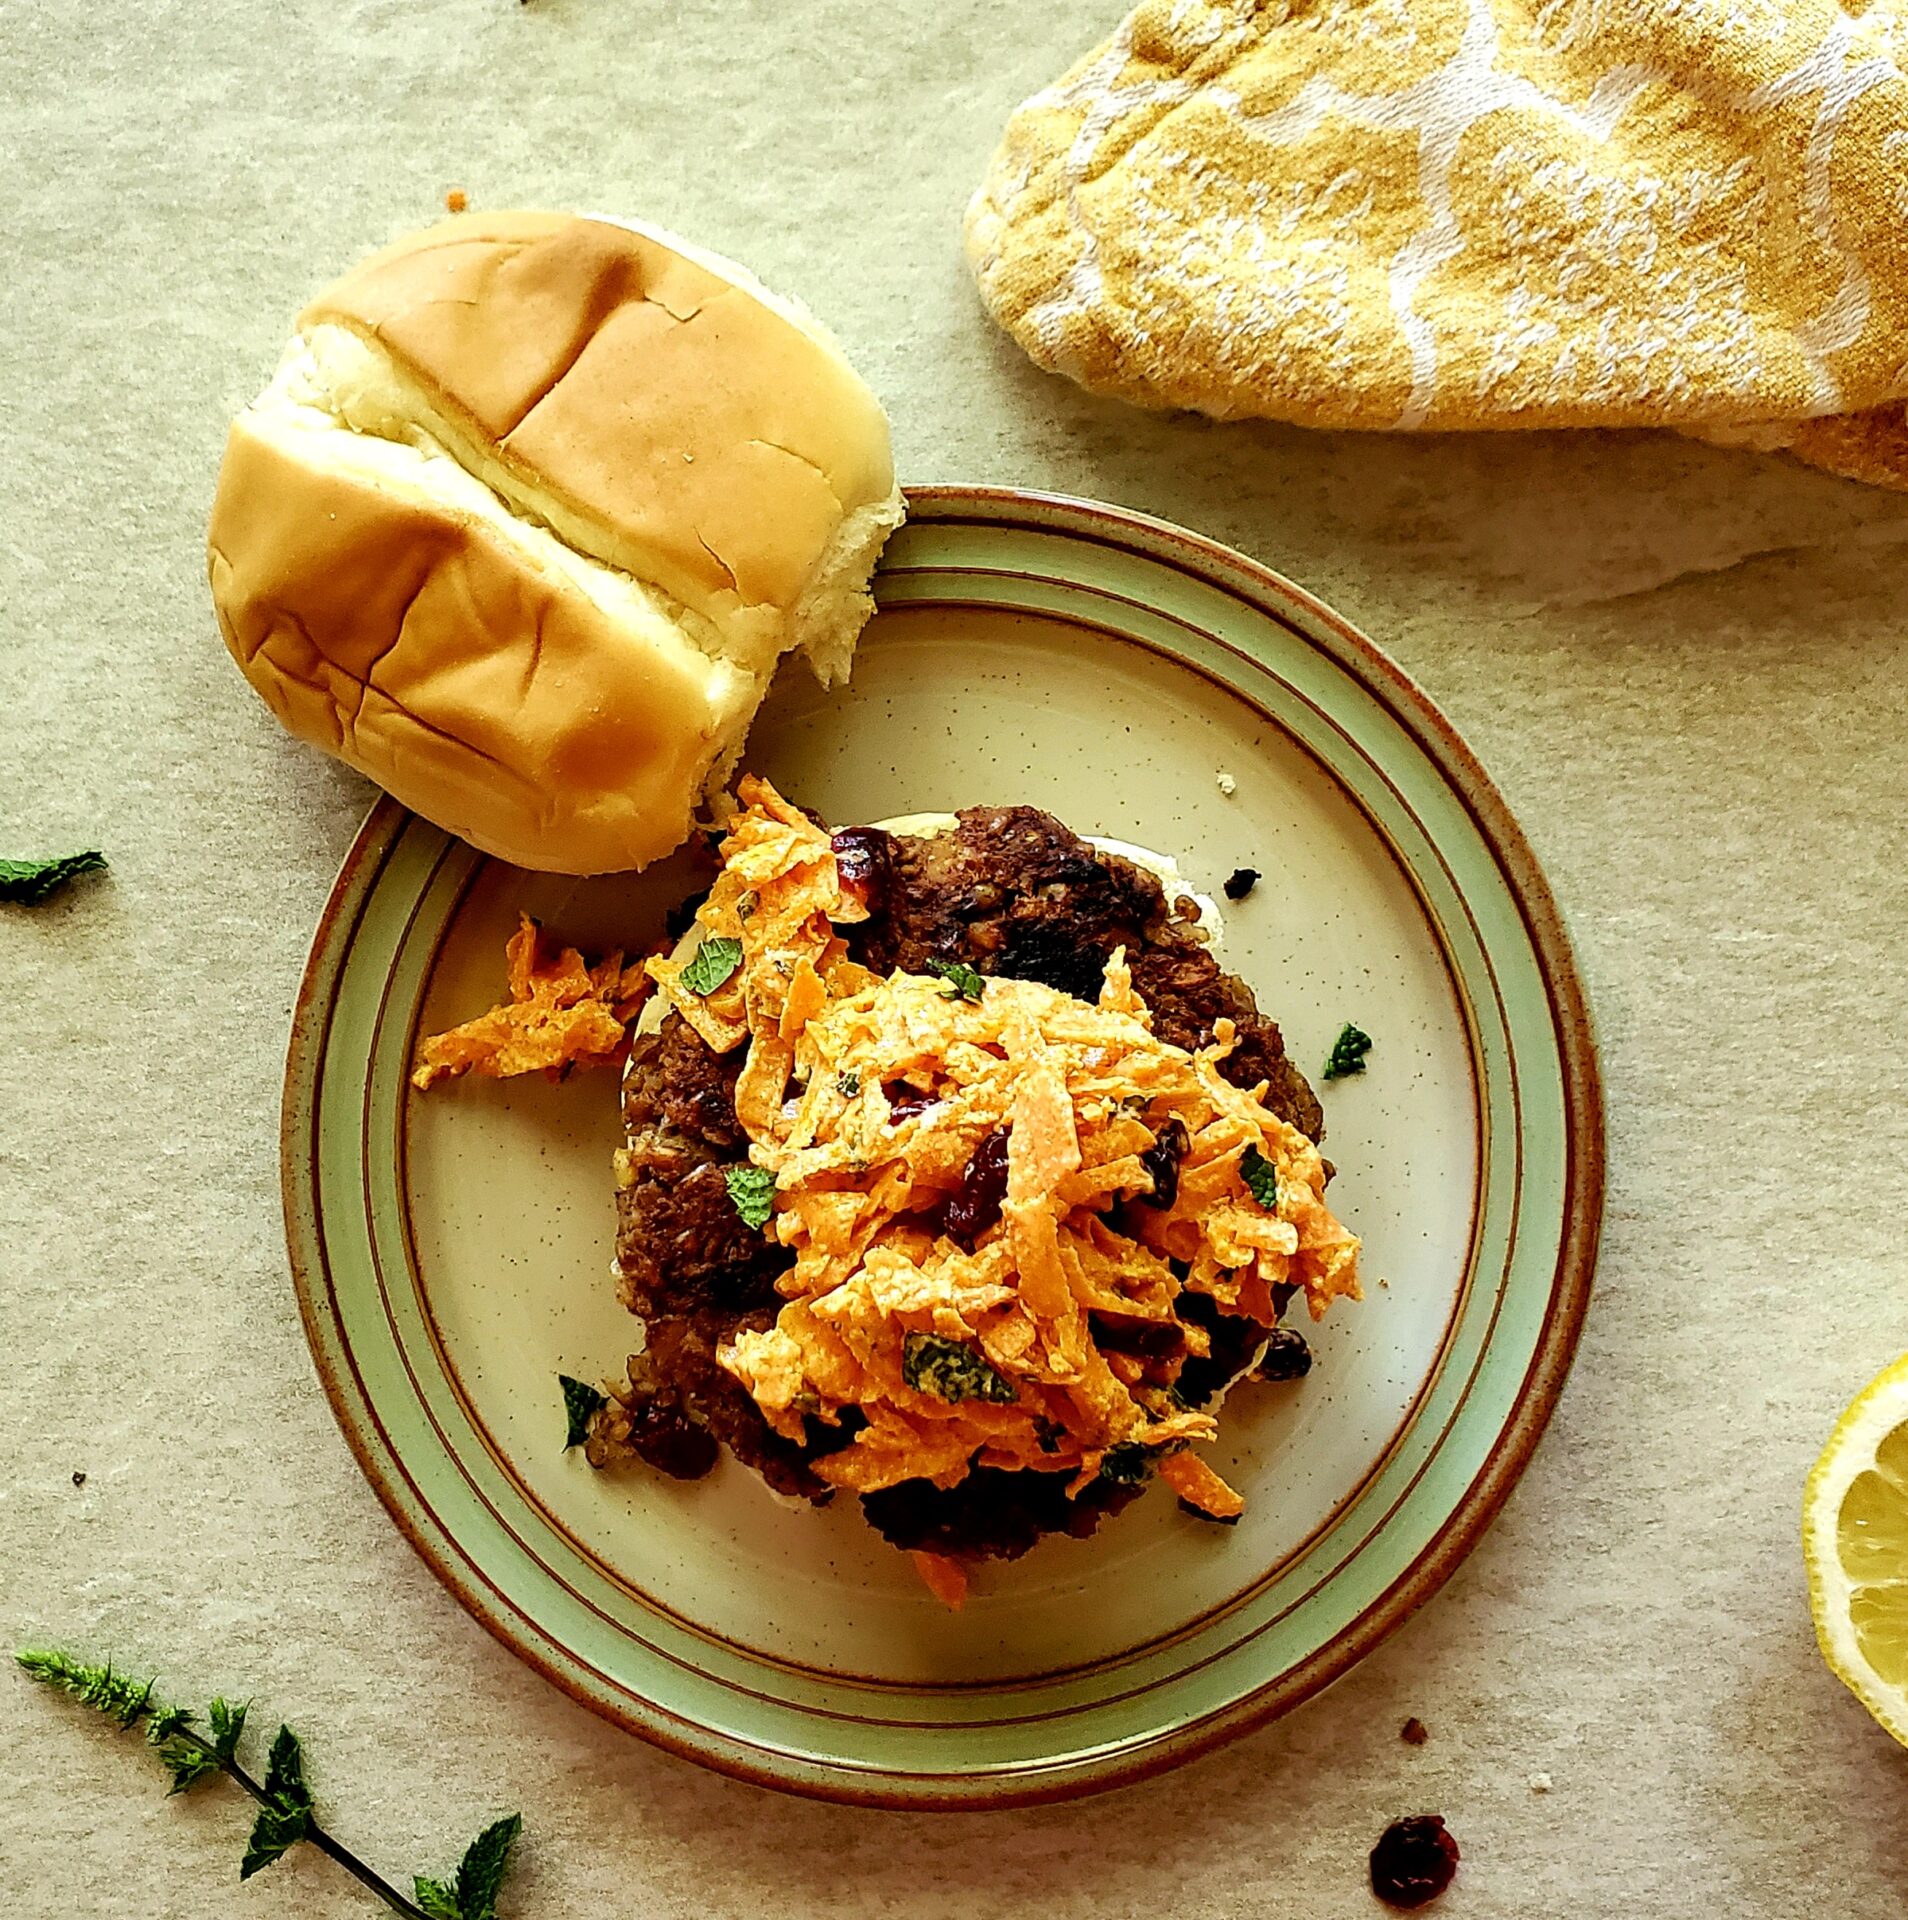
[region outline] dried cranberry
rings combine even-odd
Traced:
[[[993,1130],[980,1140],[962,1173],[960,1186],[946,1205],[944,1220],[948,1236],[971,1251],[982,1234],[999,1221],[1007,1189],[1009,1131],[1005,1127]]]
[[[1238,901],[1250,894],[1261,876],[1258,870],[1242,867],[1234,870],[1224,884],[1223,891],[1229,900]]]
[[[895,840],[884,830],[872,827],[849,827],[830,836],[840,882],[860,899],[871,915],[884,914],[892,894]]]
[[[1401,1819],[1386,1829],[1370,1853],[1370,1878],[1374,1893],[1389,1905],[1408,1910],[1424,1906],[1442,1894],[1451,1883],[1460,1859],[1460,1849],[1439,1815],[1428,1814]]]
[[[934,1095],[916,1089],[903,1081],[884,1083],[883,1091],[889,1105],[891,1121],[897,1123],[913,1117],[936,1103]]]
[[[1312,1355],[1304,1336],[1293,1329],[1277,1328],[1270,1335],[1264,1355],[1257,1368],[1260,1378],[1276,1382],[1300,1379],[1309,1373],[1312,1365]]]
[[[1190,1144],[1188,1132],[1181,1120],[1174,1116],[1158,1133],[1154,1145],[1139,1156],[1141,1166],[1151,1178],[1154,1186],[1150,1194],[1136,1196],[1143,1203],[1161,1210],[1172,1208],[1177,1196],[1180,1161]]]
[[[720,1447],[712,1435],[677,1407],[650,1402],[634,1409],[628,1444],[648,1464],[677,1479],[699,1479],[711,1471],[719,1459]]]

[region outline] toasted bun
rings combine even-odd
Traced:
[[[820,328],[738,268],[647,228],[553,213],[462,215],[375,254],[311,303],[271,385],[232,427],[209,532],[212,591],[228,647],[284,725],[362,770],[418,812],[496,855],[529,867],[580,874],[640,866],[682,842],[701,796],[727,776],[782,653],[802,649],[825,683],[844,676],[871,605],[866,583],[901,508],[881,407]]]

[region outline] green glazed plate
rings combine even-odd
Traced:
[[[1602,1195],[1601,1105],[1591,1027],[1558,912],[1510,813],[1450,726],[1391,662],[1326,608],[1271,572],[1192,535],[1107,507],[996,490],[923,489],[887,555],[851,689],[828,696],[790,669],[758,721],[746,763],[835,822],[1028,801],[1084,831],[1173,854],[1201,894],[1244,865],[1264,878],[1226,913],[1221,959],[1251,984],[1314,1079],[1346,1020],[1375,1037],[1367,1073],[1324,1086],[1336,1208],[1365,1239],[1366,1295],[1319,1326],[1309,1380],[1235,1394],[1213,1461],[1249,1498],[1237,1528],[1198,1524],[1158,1488],[1088,1541],[1048,1540],[1020,1561],[983,1568],[962,1614],[941,1611],[853,1505],[790,1508],[730,1461],[701,1483],[594,1472],[564,1448],[557,1376],[619,1373],[635,1330],[613,1295],[610,1156],[619,1136],[613,1075],[407,1089],[416,1038],[489,1005],[501,991],[503,942],[524,910],[583,947],[647,948],[691,869],[579,882],[502,867],[386,801],[367,819],[320,926],[294,1020],[284,1109],[283,1170],[291,1260],[318,1369],[361,1466],[417,1550],[487,1628],[578,1700],[658,1744],[742,1778],[852,1802],[999,1807],[1100,1789],[1178,1762],[1317,1693],[1427,1599],[1473,1545],[1526,1463],[1563,1383],[1589,1295]]]

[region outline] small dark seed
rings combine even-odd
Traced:
[[[1242,867],[1234,870],[1224,884],[1223,890],[1227,898],[1234,901],[1243,899],[1253,890],[1261,876],[1258,870]]]
[[[1400,1738],[1407,1744],[1416,1747],[1425,1745],[1429,1737],[1429,1730],[1419,1718],[1412,1716],[1406,1720],[1401,1729]]]
[[[1277,1328],[1270,1335],[1265,1353],[1257,1369],[1262,1379],[1276,1382],[1297,1380],[1307,1375],[1312,1367],[1312,1355],[1304,1336],[1293,1329]]]
[[[1440,1896],[1450,1886],[1460,1859],[1460,1850],[1440,1815],[1430,1814],[1401,1819],[1388,1827],[1372,1850],[1369,1859],[1371,1885],[1378,1898],[1395,1907],[1408,1910],[1419,1908]]]
[[[1180,1160],[1190,1145],[1188,1132],[1182,1121],[1174,1117],[1158,1132],[1154,1146],[1139,1155],[1140,1163],[1153,1182],[1151,1193],[1136,1196],[1142,1203],[1161,1210],[1171,1209],[1177,1198]]]
[[[85,1471],[75,1470],[70,1477],[75,1488],[83,1486],[86,1482],[88,1477]]]

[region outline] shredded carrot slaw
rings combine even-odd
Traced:
[[[738,1335],[718,1356],[781,1434],[800,1441],[808,1418],[855,1426],[851,1443],[815,1461],[824,1480],[863,1493],[919,1477],[952,1487],[977,1465],[1068,1474],[1072,1493],[1091,1483],[1116,1447],[1163,1456],[1217,1434],[1213,1413],[1179,1401],[1172,1388],[1186,1362],[1211,1350],[1206,1330],[1176,1310],[1190,1291],[1271,1331],[1276,1289],[1302,1289],[1315,1318],[1338,1296],[1358,1297],[1358,1242],[1325,1204],[1325,1169],[1314,1144],[1218,1071],[1233,1042],[1229,1023],[1196,1055],[1158,1040],[1120,952],[1109,959],[1096,1005],[1029,982],[990,976],[975,999],[942,978],[898,972],[885,980],[852,962],[837,928],[866,918],[866,907],[841,878],[827,834],[761,780],[744,777],[719,876],[697,919],[704,938],[738,941],[742,961],[712,992],[696,994],[676,959],[646,963],[658,991],[717,1052],[748,1046],[735,1100],[753,1164],[775,1174],[774,1235],[795,1254],[774,1325]],[[977,1147],[1005,1130],[1006,1178],[996,1217],[965,1237],[947,1231],[948,1203],[962,1194]],[[1208,1466],[1174,1468],[1175,1490],[1220,1518],[1244,1504]],[[1157,1208],[1145,1160],[1176,1122],[1184,1142],[1172,1204]],[[1241,1168],[1254,1149],[1277,1174],[1270,1205]],[[1101,1345],[1104,1327],[1151,1330],[1153,1338]]]

